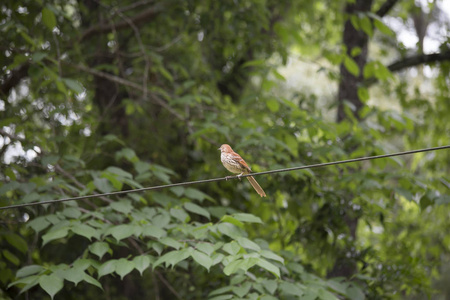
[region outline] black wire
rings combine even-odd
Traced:
[[[254,173],[238,176],[229,176],[222,178],[218,178],[194,181],[177,183],[136,189],[123,191],[119,191],[101,194],[97,194],[60,199],[43,201],[39,202],[12,205],[0,207],[0,210],[30,206],[62,202],[106,196],[120,195],[130,193],[161,189],[182,186],[198,184],[203,183],[214,182],[231,179],[235,179],[245,177],[271,174],[275,173],[286,172],[297,170],[317,168],[326,166],[343,164],[362,161],[398,156],[431,151],[446,149],[450,148],[450,145],[443,146],[407,151],[402,152],[380,155],[357,158],[332,162],[315,164],[289,168]]]

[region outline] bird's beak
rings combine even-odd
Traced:
[[[221,150],[221,148],[216,149],[219,150]]]

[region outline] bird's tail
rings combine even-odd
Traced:
[[[261,197],[266,197],[266,195],[264,191],[258,183],[252,176],[247,176],[249,177],[246,177],[250,183],[256,191]]]

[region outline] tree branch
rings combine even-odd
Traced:
[[[399,0],[387,0],[387,1],[383,3],[383,4],[378,10],[376,13],[380,18],[384,17],[393,7],[398,1]]]
[[[388,68],[391,72],[395,72],[400,71],[404,69],[422,64],[428,64],[436,62],[446,61],[450,61],[450,51],[446,51],[441,53],[425,54],[421,54],[402,59],[389,65]]]
[[[95,35],[108,33],[112,31],[113,29],[117,31],[125,29],[130,27],[130,22],[126,20],[115,24],[104,24],[100,23],[89,28],[81,35],[80,42],[86,40],[95,36]],[[129,20],[133,23],[133,24],[137,26],[145,23],[149,21],[149,19],[155,16],[162,11],[162,5],[156,5],[138,14]]]

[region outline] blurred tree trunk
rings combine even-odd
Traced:
[[[346,54],[351,57],[352,49],[358,48],[361,49],[360,53],[353,58],[359,67],[359,75],[355,76],[348,71],[344,64],[341,64],[340,69],[341,78],[340,79],[338,94],[338,104],[337,121],[340,122],[347,118],[345,111],[345,101],[349,102],[354,109],[353,113],[356,118],[360,120],[359,112],[363,106],[362,102],[359,98],[357,92],[358,88],[363,82],[363,70],[367,61],[368,51],[368,36],[364,31],[355,29],[350,20],[350,16],[354,14],[371,12],[372,0],[356,0],[355,3],[346,2],[345,13],[347,16],[347,20],[344,25],[343,42],[346,48]],[[353,251],[347,247],[339,250],[335,264],[328,274],[329,277],[339,277],[341,276],[349,278],[356,272],[356,262]],[[344,220],[348,228],[348,233],[354,242],[356,239],[356,232],[358,220],[357,214],[352,211],[352,205],[346,205],[343,208],[345,212]],[[344,200],[349,204],[354,195],[347,195],[348,199]]]

